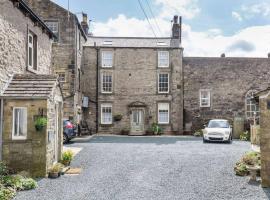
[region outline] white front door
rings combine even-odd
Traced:
[[[144,130],[144,117],[143,110],[139,109],[135,109],[137,110],[132,110],[131,123],[131,132],[134,133],[142,133]]]

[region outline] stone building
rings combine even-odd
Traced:
[[[85,117],[90,127],[100,133],[119,133],[124,130],[129,130],[130,134],[135,135],[141,135],[151,128],[153,123],[157,123],[161,126],[165,133],[181,134],[183,129],[183,114],[182,53],[182,49],[180,46],[180,25],[177,17],[175,17],[173,27],[173,37],[165,38],[124,38],[102,37],[89,37],[87,43],[84,47],[83,73],[83,91],[85,96],[89,97],[89,107],[83,111]]]
[[[8,166],[17,171],[25,170],[34,176],[45,176],[48,169],[52,164],[60,159],[62,148],[62,95],[59,85],[57,76],[53,75],[51,66],[52,42],[55,37],[53,33],[45,24],[23,1],[9,0],[1,0],[0,13],[0,74],[1,80],[0,84],[1,88],[0,95],[0,151],[1,159],[7,162]],[[42,132],[35,131],[36,120],[41,116],[48,122]]]
[[[45,23],[52,31],[57,37],[54,41],[52,48],[52,67],[55,73],[59,75],[59,79],[61,83],[64,96],[64,118],[73,120],[75,122],[79,122],[81,119],[81,112],[82,100],[83,96],[81,90],[81,80],[82,72],[81,68],[82,50],[82,45],[86,42],[88,29],[87,15],[83,13],[83,21],[81,26],[76,15],[70,12],[64,8],[49,0],[24,0],[29,6]]]
[[[268,87],[270,83],[270,58],[235,58],[223,57],[219,58],[193,57],[183,57],[184,95],[184,129],[189,132],[193,130],[201,129],[208,120],[214,118],[224,118],[229,120],[232,122],[235,117],[239,117],[245,119],[248,124],[249,119],[253,119],[255,114],[257,119],[259,116],[259,107],[251,99],[257,92]]]

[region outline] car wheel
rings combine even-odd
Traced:
[[[63,137],[63,142],[64,144],[68,143],[68,138],[66,134],[64,134]]]

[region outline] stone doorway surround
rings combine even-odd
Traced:
[[[148,106],[144,103],[139,101],[135,101],[128,105],[129,118],[130,122],[130,135],[144,135],[147,128],[148,122]],[[133,126],[133,114],[136,112],[141,112],[140,114],[142,119],[140,119],[141,123],[141,128],[137,130],[136,129],[136,128],[131,126]]]

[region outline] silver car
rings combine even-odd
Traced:
[[[215,120],[210,120],[203,130],[203,140],[204,142],[211,141],[219,141],[231,143],[232,139],[232,129],[228,121],[229,120],[219,119],[213,119]]]

